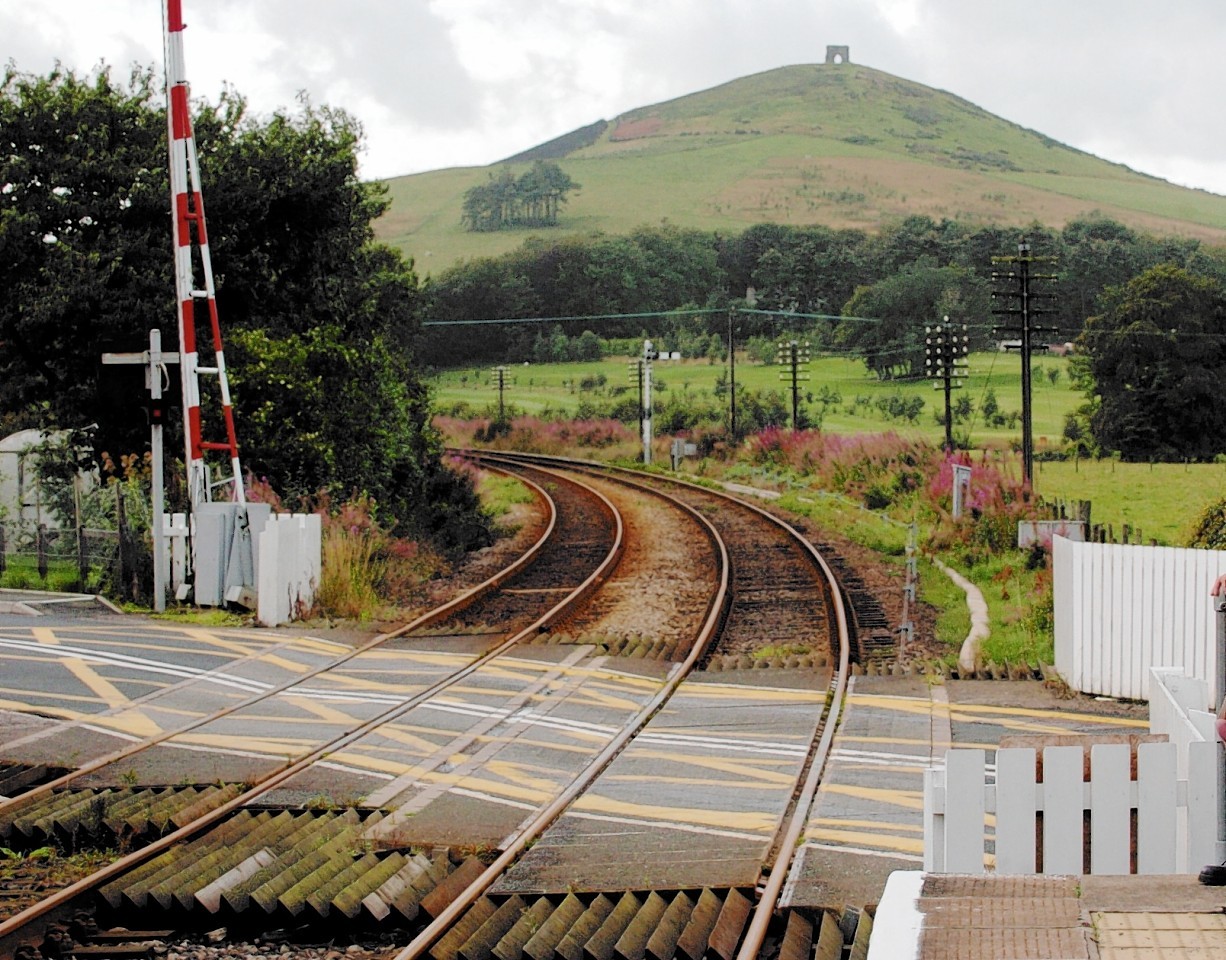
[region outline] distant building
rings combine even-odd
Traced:
[[[1057,353],[1062,356],[1066,351],[1062,348],[1067,347],[1071,350],[1072,344],[1058,344],[1054,345],[1035,341],[1031,346],[1031,353]],[[1017,339],[998,340],[996,346],[999,352],[1015,352],[1020,353],[1022,348],[1022,341]]]
[[[850,63],[849,46],[845,45],[827,45],[825,64],[843,64]]]

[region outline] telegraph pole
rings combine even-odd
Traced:
[[[492,369],[492,374],[497,386],[498,392],[498,424],[500,429],[505,422],[504,392],[506,384],[508,370],[506,366],[501,365]]]
[[[925,365],[928,375],[935,380],[934,389],[944,390],[945,428],[945,449],[948,454],[954,449],[952,429],[953,416],[952,412],[951,391],[962,388],[961,380],[967,376],[969,362],[967,358],[969,338],[966,334],[966,325],[962,326],[960,339],[954,328],[946,315],[940,325],[925,328]]]
[[[1033,335],[1040,332],[1052,332],[1054,328],[1035,327],[1032,320],[1036,315],[1052,313],[1053,309],[1037,306],[1036,302],[1055,299],[1055,294],[1031,292],[1031,284],[1035,281],[1056,281],[1056,275],[1031,273],[1031,264],[1055,262],[1053,257],[1033,257],[1029,240],[1024,238],[1019,242],[1017,256],[992,258],[993,263],[1009,267],[1007,272],[993,272],[992,279],[998,285],[991,295],[994,301],[1003,302],[1006,306],[992,309],[993,314],[1019,317],[1020,326],[998,327],[997,332],[1020,334],[1022,373],[1022,446],[1024,482],[1028,485],[1033,485],[1033,442],[1031,396],[1031,353],[1034,348]]]
[[[778,364],[786,365],[787,369],[779,373],[779,380],[790,381],[792,400],[792,431],[797,432],[799,425],[799,382],[811,380],[811,375],[806,371],[801,369],[802,365],[807,366],[810,361],[810,345],[807,341],[801,342],[791,340],[778,342],[776,358]]]
[[[733,307],[728,310],[728,346],[729,380],[729,426],[731,438],[735,442],[737,435],[736,408],[735,343],[734,322],[737,308]]]
[[[650,340],[644,340],[642,363],[641,394],[643,459],[644,465],[650,465],[652,461],[652,361],[659,357],[659,352]]]

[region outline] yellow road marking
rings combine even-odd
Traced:
[[[774,831],[777,821],[776,817],[761,811],[725,811],[684,807],[666,807],[655,804],[643,804],[617,800],[585,792],[575,803],[573,809],[584,812],[612,814],[661,823],[675,822],[756,832],[769,836]]]
[[[819,792],[847,796],[915,810],[923,811],[923,792],[914,790],[901,790],[840,784],[823,784]]]
[[[109,707],[118,707],[128,703],[129,699],[108,680],[97,673],[93,666],[73,657],[60,659],[63,666],[85,686],[93,692],[95,696]]]
[[[817,817],[810,822],[819,825],[849,827],[858,827],[876,830],[877,829],[901,831],[915,833],[923,833],[923,826],[919,824],[903,824],[869,820]]]
[[[897,837],[861,831],[843,830],[835,830],[820,828],[806,833],[806,839],[834,842],[871,848],[924,855],[924,844],[922,838]]]
[[[358,718],[321,702],[298,695],[288,694],[282,695],[285,701],[326,722],[343,726],[351,726],[361,722]]]
[[[89,717],[89,714],[65,708],[46,705],[40,705],[38,709],[40,714],[51,714],[67,720],[76,720]],[[19,712],[28,711],[31,705],[24,702],[0,699],[0,708]],[[89,702],[94,702],[88,698],[80,697],[59,697],[59,699],[81,700]],[[13,692],[5,690],[0,690],[0,692]]]
[[[685,754],[680,752],[651,749],[634,749],[633,755],[627,755],[627,759],[658,759],[682,763],[753,780],[762,780],[779,784],[792,784],[796,776],[791,772],[794,768],[796,761],[783,758],[762,758],[755,761],[727,758],[702,756]],[[763,768],[771,766],[785,767],[778,771]]]
[[[896,697],[852,693],[847,699],[852,702],[926,716],[933,714],[946,715],[953,719],[972,722],[997,722],[988,719],[993,717],[1059,720],[1127,727],[1148,728],[1148,720],[1103,716],[1066,711],[1055,711],[1036,708],[1014,707],[1003,707],[969,704],[943,704],[917,698]],[[1059,727],[1045,728],[1040,723],[1032,728],[1042,732],[1060,733],[1069,731]],[[1032,729],[1020,722],[1013,724],[999,724],[1020,729]]]

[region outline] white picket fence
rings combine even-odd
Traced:
[[[1216,741],[1186,743],[1186,766],[1180,763],[1176,743],[1142,743],[1137,746],[1137,778],[1130,779],[1131,756],[1129,744],[1094,744],[1090,749],[1090,779],[1085,781],[1083,746],[1050,746],[1043,749],[1043,780],[1037,781],[1035,748],[998,749],[994,769],[988,766],[983,749],[950,749],[944,767],[926,770],[924,785],[925,871],[979,875],[993,869],[996,874],[1162,874],[1195,872],[1219,859],[1217,838],[1218,790]],[[1085,842],[1089,843],[1089,857],[1083,861]]]
[[[322,541],[321,517],[317,514],[274,514],[265,525],[257,538],[257,591],[258,597],[257,618],[261,624],[273,625],[300,618],[311,609],[320,577]]]
[[[1062,677],[1076,691],[1122,698],[1148,700],[1150,667],[1177,667],[1196,677],[1210,679],[1216,675],[1215,613],[1209,591],[1218,574],[1226,573],[1226,551],[1220,551],[1077,542],[1057,536],[1053,542],[1055,667]]]

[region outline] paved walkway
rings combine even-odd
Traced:
[[[867,960],[1138,960],[1206,960],[1226,956],[1226,888],[1202,886],[1194,876],[1103,877],[976,877],[897,872],[890,877],[876,916]]]

